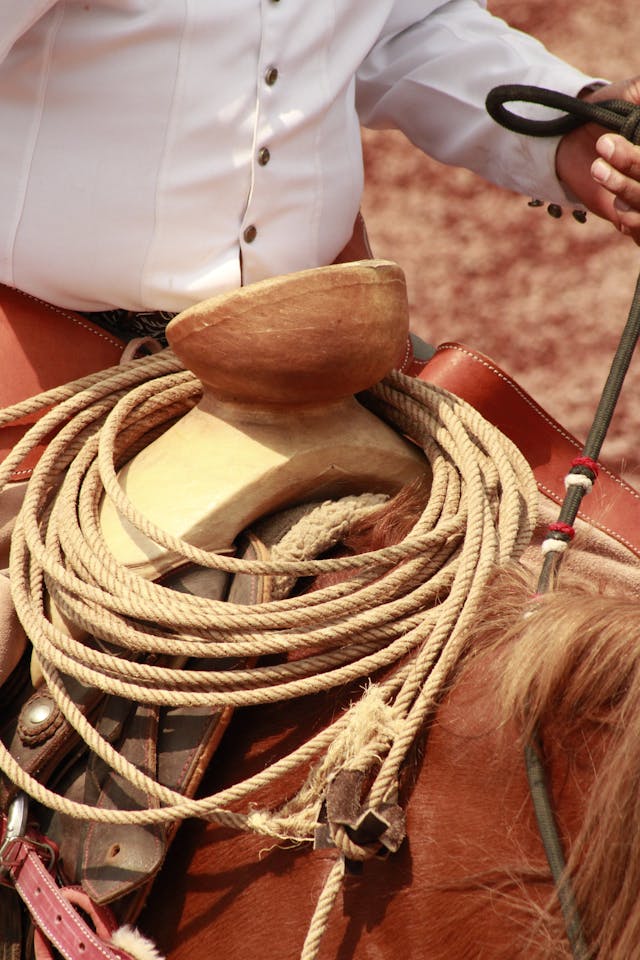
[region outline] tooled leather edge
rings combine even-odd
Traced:
[[[521,387],[489,358],[479,352],[456,342],[445,342],[438,347],[436,353],[419,374],[419,378],[443,387],[468,402],[516,444],[532,467],[539,489],[548,497],[560,505],[564,497],[564,478],[574,457],[580,454],[582,447],[579,441],[556,421]],[[599,463],[600,472],[593,491],[578,515],[581,519],[610,536],[640,557],[640,494],[605,464]],[[540,447],[540,437],[548,451],[547,460],[535,462],[541,450],[534,452],[536,444]]]
[[[85,319],[82,314],[57,306],[19,289],[8,285],[0,284],[0,288],[8,291],[18,299],[22,298],[42,308],[61,316],[82,328],[92,335],[104,340],[116,348],[124,346],[123,342],[98,326]]]

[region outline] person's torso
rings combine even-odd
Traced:
[[[284,0],[101,0],[97,3],[71,0],[57,3],[17,41],[0,67],[0,126],[3,131],[0,168],[0,280],[67,307],[88,311],[113,307],[177,310],[237,284],[330,261],[350,236],[362,189],[362,167],[358,120],[354,105],[354,73],[376,39],[393,3],[384,0],[371,15],[342,0],[322,4]]]

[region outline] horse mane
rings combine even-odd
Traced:
[[[430,494],[430,483],[423,477],[418,477],[406,485],[387,503],[371,511],[354,522],[342,544],[355,554],[369,550],[377,550],[398,543],[409,534],[419,516],[426,507]]]
[[[487,599],[481,634],[473,641],[503,659],[502,699],[504,724],[515,722],[524,746],[538,731],[548,767],[561,752],[578,783],[582,779],[579,826],[571,838],[567,867],[592,953],[590,957],[625,960],[636,954],[640,937],[640,600],[627,596],[613,596],[604,586],[561,577],[558,591],[534,598],[530,579],[520,569],[500,572]]]
[[[497,720],[505,736],[513,736],[514,727],[523,747],[538,732],[556,795],[570,776],[578,793],[571,826],[559,819],[559,826],[568,851],[567,868],[590,949],[589,960],[630,960],[640,942],[640,599],[614,594],[608,584],[582,580],[563,569],[558,590],[536,597],[534,576],[522,564],[499,569],[488,591],[481,621],[474,625],[466,661],[472,667],[476,657],[499,658],[503,677],[497,699],[503,709]],[[522,896],[522,889],[545,880],[541,873],[497,870],[495,877],[469,878],[471,886],[485,887],[491,900],[496,893],[534,920],[530,956],[569,957],[568,944],[555,892],[545,905]],[[403,489],[397,497],[353,526],[345,545],[354,552],[382,547],[406,537],[428,497],[428,487],[416,481]],[[560,784],[553,782],[554,765],[559,775]]]

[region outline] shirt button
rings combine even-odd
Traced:
[[[278,69],[275,67],[269,67],[265,73],[264,79],[266,84],[272,87],[276,82],[278,78]]]
[[[244,231],[243,236],[245,243],[252,243],[255,239],[257,235],[257,228],[253,225],[249,225]]]
[[[269,149],[266,147],[262,147],[259,151],[257,157],[259,165],[264,166],[269,163],[270,157],[271,157]]]

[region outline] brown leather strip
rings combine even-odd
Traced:
[[[565,493],[564,480],[575,457],[581,455],[582,447],[579,441],[550,416],[513,380],[484,354],[458,343],[448,342],[441,345],[419,374],[419,378],[444,388],[465,400],[516,444],[532,467],[540,490],[560,505]],[[585,498],[579,516],[640,556],[640,494],[602,463],[598,478],[591,493]]]
[[[354,223],[352,235],[347,243],[336,257],[333,263],[348,263],[368,259],[372,259],[374,255],[371,249],[365,223],[361,213],[359,212]]]
[[[37,928],[65,960],[77,960],[81,957],[85,960],[125,960],[127,954],[103,940],[64,894],[30,842],[30,837],[17,839],[11,846],[9,872],[15,888],[26,905]]]

